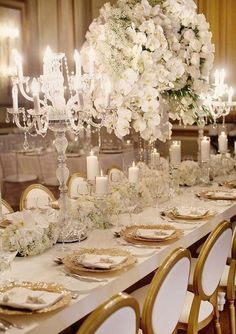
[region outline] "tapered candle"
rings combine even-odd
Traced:
[[[203,137],[203,139],[201,141],[201,160],[202,162],[206,162],[209,161],[210,157],[210,138],[208,137]]]
[[[98,160],[97,155],[96,157],[93,153],[93,151],[91,151],[89,157],[88,155],[86,159],[87,163],[87,179],[90,180],[95,180],[95,177],[99,175]]]
[[[32,86],[32,90],[34,105],[35,112],[39,112],[40,110],[39,93],[39,85],[38,81],[34,78],[33,77]]]
[[[130,168],[129,166],[128,173],[128,178],[130,183],[137,183],[139,179],[139,168],[136,166],[135,165],[134,161],[133,164]]]
[[[101,176],[97,176],[96,179],[96,194],[99,195],[106,195],[108,192],[108,177],[105,175],[104,177],[102,172],[101,171]]]
[[[227,151],[228,145],[228,141],[226,133],[223,131],[222,131],[218,138],[218,142],[219,152],[222,153],[226,153]]]
[[[76,69],[75,74],[75,81],[74,83],[75,87],[74,87],[76,90],[81,88],[81,59],[80,54],[76,49],[74,52],[74,57]]]

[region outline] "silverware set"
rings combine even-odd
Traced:
[[[0,332],[5,332],[11,328],[13,327],[19,329],[23,329],[23,326],[8,320],[4,318],[0,318]]]

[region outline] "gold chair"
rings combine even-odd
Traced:
[[[46,187],[40,184],[32,184],[25,189],[21,195],[20,200],[20,210],[34,208],[42,208],[46,206],[50,206],[51,202],[57,201],[56,200],[52,192]]]
[[[79,173],[73,173],[69,178],[67,186],[68,186],[68,196],[71,198],[77,198],[80,196],[78,195],[88,194],[89,192],[89,186],[84,176],[83,176]]]
[[[217,301],[219,283],[225,266],[231,243],[232,235],[232,231],[229,222],[224,221],[217,226],[211,233],[201,249],[198,259],[194,263],[191,269],[191,273],[189,282],[191,287],[192,292],[188,291],[187,293],[183,310],[179,320],[178,329],[184,330],[188,334],[196,334],[200,330],[205,327],[214,319],[215,330],[217,334],[221,334],[221,328],[219,320],[218,302]]]
[[[236,277],[236,232],[234,232],[232,244],[231,254],[231,258],[228,259],[229,265],[226,265],[220,282],[219,291],[221,292],[225,292],[226,294],[226,300],[228,301],[229,305],[230,327],[231,334],[236,334],[236,330],[235,307],[235,299]]]
[[[152,334],[156,333],[165,334],[172,334],[175,330],[182,310],[188,286],[189,272],[190,274],[191,259],[190,252],[187,250],[182,248],[178,248],[167,257],[157,271],[150,284],[143,287],[135,291],[131,295],[138,300],[139,305],[142,310],[141,324],[141,328],[144,334]]]
[[[3,216],[4,214],[13,213],[14,211],[13,209],[8,202],[3,199],[1,199],[2,211]]]
[[[140,316],[138,303],[135,299],[128,295],[124,293],[119,293],[111,298],[111,299],[104,303],[88,316],[77,332],[77,334],[137,334],[139,329],[139,316]]]
[[[126,179],[126,177],[123,171],[119,168],[114,166],[115,167],[112,167],[107,170],[108,178],[109,182],[119,182],[125,179]]]

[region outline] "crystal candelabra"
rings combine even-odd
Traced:
[[[65,134],[67,130],[77,135],[82,130],[88,126],[92,126],[96,128],[103,126],[103,115],[105,108],[100,107],[100,111],[95,110],[93,105],[94,75],[94,54],[92,48],[88,56],[89,74],[81,74],[81,60],[79,52],[76,49],[74,55],[76,71],[69,74],[66,55],[62,53],[53,53],[48,46],[44,55],[43,62],[43,74],[38,77],[32,79],[23,75],[22,60],[18,52],[14,50],[17,76],[12,77],[12,90],[13,108],[7,110],[9,115],[12,115],[13,121],[25,134],[24,148],[28,149],[27,135],[37,136],[38,135],[45,136],[48,130],[54,131],[55,137],[55,146],[58,157],[58,166],[56,171],[56,175],[59,182],[60,198],[59,197],[60,217],[61,228],[66,225],[69,219],[68,201],[67,192],[67,182],[69,175],[69,170],[66,163],[66,151],[68,142]],[[33,109],[18,108],[18,96],[19,92],[28,101],[32,103]],[[62,232],[58,240],[63,241],[69,241]]]
[[[218,117],[223,117],[223,125],[224,127],[225,120],[225,116],[229,114],[232,108],[236,106],[236,102],[232,102],[233,92],[233,88],[228,86],[225,82],[225,71],[224,69],[220,70],[217,69],[215,72],[214,77],[215,75],[215,81],[213,85],[212,93],[210,97],[208,97],[208,105],[211,113],[215,122]]]

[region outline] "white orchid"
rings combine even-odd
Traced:
[[[118,0],[115,5],[105,4],[100,11],[100,16],[92,23],[86,36],[87,40],[82,51],[82,58],[85,72],[88,72],[89,65],[87,59],[88,45],[92,46],[96,54],[95,67],[97,78],[110,77],[113,84],[113,90],[111,94],[111,104],[114,109],[113,115],[105,115],[104,125],[110,131],[114,130],[117,136],[121,137],[129,133],[132,128],[146,140],[154,140],[158,138],[164,141],[170,137],[169,130],[171,126],[168,119],[163,120],[163,103],[168,104],[169,116],[174,119],[182,119],[184,124],[193,124],[204,111],[202,107],[198,102],[200,94],[208,89],[208,77],[213,64],[214,54],[214,47],[211,42],[212,35],[209,31],[209,26],[203,14],[197,14],[197,8],[194,0]],[[94,104],[99,117],[102,113],[101,107],[105,100],[98,88]]]

